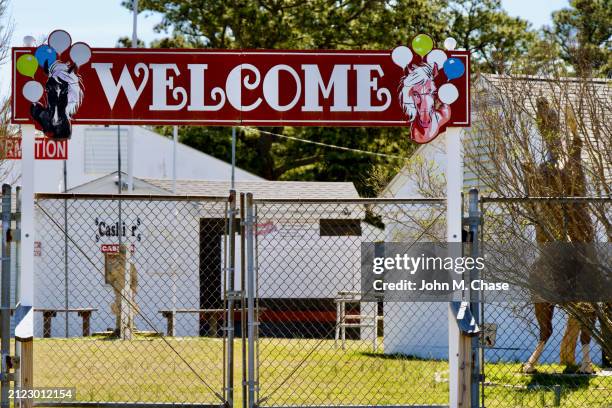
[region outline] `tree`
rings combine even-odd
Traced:
[[[477,119],[466,148],[466,165],[472,173],[477,174],[482,188],[491,196],[506,197],[568,197],[585,196],[602,198],[582,202],[575,200],[527,200],[520,202],[498,203],[485,214],[486,223],[485,238],[489,250],[503,247],[509,252],[513,247],[521,250],[513,259],[522,260],[516,262],[509,278],[530,289],[537,289],[529,279],[534,267],[525,260],[524,248],[532,248],[538,255],[542,255],[542,243],[563,242],[581,248],[584,243],[597,247],[599,243],[609,243],[612,238],[612,222],[610,218],[612,163],[612,127],[608,119],[612,112],[609,84],[604,80],[587,77],[574,78],[552,77],[541,80],[525,77],[505,77],[481,78],[475,100]],[[588,329],[608,355],[612,357],[612,304],[603,302],[565,302],[559,306]],[[604,275],[609,273],[609,253],[599,250],[597,256],[586,255],[583,264],[591,265]],[[610,284],[597,285],[594,277],[578,276],[578,284],[592,283],[588,290],[594,293]]]
[[[0,65],[7,63],[10,50],[10,41],[12,34],[12,25],[7,21],[8,11],[8,0],[0,0]],[[16,128],[10,124],[11,113],[10,108],[10,101],[8,97],[3,100],[0,100],[0,139],[10,137],[16,137]],[[10,172],[10,162],[3,160],[5,157],[4,149],[2,149],[0,160],[0,179],[5,180]]]
[[[607,77],[612,76],[612,15],[612,0],[570,0],[570,7],[557,11],[553,13],[553,28],[547,30],[555,39],[560,49],[560,56],[580,75],[587,75],[592,74]]]
[[[502,9],[500,0],[478,0],[468,1],[462,0],[460,1],[450,1],[448,9],[448,34],[456,39],[459,47],[472,51],[472,60],[477,71],[493,73],[504,73],[510,64],[518,59],[527,52],[536,39],[536,34],[530,29],[530,25],[527,21],[517,17],[511,17]]]
[[[8,10],[9,0],[0,0],[0,65],[6,63],[7,59],[9,55],[10,46],[10,42],[12,35],[12,26],[8,18]]]

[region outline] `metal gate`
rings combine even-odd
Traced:
[[[406,350],[425,349],[448,337],[447,303],[395,303],[364,301],[360,299],[361,244],[365,242],[390,242],[442,241],[445,235],[445,200],[354,199],[348,200],[247,200],[247,229],[247,252],[253,251],[253,279],[247,282],[254,309],[250,353],[249,392],[254,406],[370,407],[375,406],[448,406],[448,363],[445,345],[441,351],[433,349],[429,358],[411,356]]]
[[[575,373],[583,359],[580,342],[576,333],[573,342],[564,337],[569,319],[565,310],[573,304],[556,305],[552,319],[552,332],[538,361],[536,374],[523,374],[523,365],[533,353],[543,332],[540,328],[535,315],[533,303],[528,301],[492,303],[485,300],[481,312],[480,322],[484,322],[481,338],[482,377],[481,386],[482,406],[491,407],[609,407],[612,399],[612,377],[603,370],[606,365],[609,371],[611,360],[607,361],[598,343],[593,339],[590,344],[590,355],[597,371],[596,375],[583,375]],[[537,252],[536,228],[563,241],[572,239],[572,226],[581,221],[583,230],[593,225],[593,240],[596,244],[607,243],[607,250],[599,251],[600,263],[608,268],[611,263],[609,245],[612,234],[612,198],[489,198],[485,197],[480,200],[482,219],[481,239],[486,254],[503,251],[508,253],[521,252],[520,259],[527,259],[532,252]],[[516,275],[528,275],[530,264],[522,261],[515,262]],[[612,311],[609,304],[599,303],[593,305],[610,318]],[[574,360],[575,366],[560,364],[561,359]],[[576,209],[589,216],[579,219],[575,214]]]
[[[232,296],[225,278],[230,260],[229,236],[234,235],[235,227],[230,210],[236,208],[230,197],[198,197],[172,196],[39,194],[36,199],[37,237],[35,259],[35,323],[34,365],[36,386],[73,388],[77,393],[73,401],[55,401],[54,405],[99,405],[152,406],[159,405],[224,406],[232,401],[232,374],[228,362],[233,360],[233,331],[226,330],[233,325]]]

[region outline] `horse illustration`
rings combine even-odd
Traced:
[[[78,110],[81,104],[83,96],[83,92],[80,77],[75,73],[76,66],[57,61],[49,67],[45,62],[44,70],[48,75],[48,79],[45,85],[46,91],[46,107],[38,102],[32,104],[30,111],[33,119],[39,125],[41,130],[49,137],[57,139],[66,139],[71,137],[71,118]]]
[[[586,180],[581,161],[582,140],[579,135],[575,117],[570,108],[566,110],[566,121],[573,137],[565,155],[563,155],[558,114],[544,98],[538,98],[537,103],[538,126],[546,151],[546,160],[537,169],[525,168],[529,195],[556,197],[569,196],[583,197],[586,192]],[[540,210],[541,214],[536,225],[536,241],[544,246],[553,242],[589,243],[595,241],[595,233],[587,206],[583,204],[555,204],[543,204]],[[595,313],[592,305],[585,302],[573,303],[582,310],[587,321],[582,323],[569,314],[566,330],[561,343],[560,362],[569,368],[576,367],[575,358],[575,348],[579,334],[582,347],[582,363],[577,372],[588,374],[593,373],[590,352],[591,333],[586,326],[595,322]],[[580,274],[586,272],[580,269],[584,261],[578,258],[592,258],[593,254],[566,255],[559,251],[551,251],[544,249],[532,272],[534,278],[549,271],[554,275],[547,278],[558,283],[563,291],[571,290]],[[534,351],[523,367],[523,372],[528,373],[536,372],[536,366],[546,344],[553,332],[553,315],[556,303],[538,300],[534,305],[539,331],[539,341]],[[561,163],[563,156],[566,156],[565,163]]]
[[[407,68],[407,74],[401,78],[399,90],[399,101],[405,114],[411,124],[411,139],[417,143],[426,143],[434,139],[440,131],[443,125],[450,121],[451,111],[450,106],[439,101],[436,94],[437,89],[434,80],[438,73],[438,69],[436,65],[430,65],[425,63]]]

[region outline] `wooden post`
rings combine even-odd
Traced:
[[[123,280],[121,288],[120,311],[120,338],[124,340],[132,340],[134,327],[133,325],[134,317],[132,289],[132,282],[130,258],[130,251],[126,244],[120,246],[120,256],[121,256],[123,276],[120,276]]]
[[[52,329],[52,318],[56,316],[57,312],[52,310],[44,310],[43,313],[43,337],[45,338],[49,338],[51,337]]]
[[[91,313],[93,313],[89,310],[83,310],[78,312],[78,315],[82,317],[82,333],[83,337],[87,337],[90,336],[90,323]]]
[[[20,341],[21,348],[20,371],[21,377],[20,375],[21,389],[24,390],[28,390],[33,388],[33,338],[28,339],[30,340]],[[20,399],[21,408],[33,408],[33,399]]]
[[[174,311],[162,311],[162,316],[166,318],[167,324],[167,336],[172,337],[176,336],[175,335],[174,323],[175,313]]]

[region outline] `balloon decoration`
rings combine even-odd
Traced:
[[[433,47],[433,40],[427,35],[423,34],[419,34],[413,39],[412,43],[412,47],[415,53],[422,57],[431,51]]]
[[[450,37],[447,37],[444,42],[444,46],[447,50],[451,51],[454,50],[457,44],[457,42],[454,38]]]
[[[402,68],[403,75],[399,76],[398,93],[399,104],[403,111],[406,124],[410,126],[410,138],[417,143],[429,143],[448,126],[460,126],[466,123],[460,120],[454,121],[452,114],[455,108],[459,109],[457,117],[461,117],[463,109],[467,106],[469,111],[469,100],[465,90],[467,83],[455,84],[451,82],[465,75],[469,57],[469,53],[462,51],[453,51],[458,43],[452,38],[447,38],[444,42],[445,49],[434,48],[434,43],[431,37],[424,34],[418,34],[412,39],[411,48],[404,46],[398,46],[391,51],[390,56],[394,64]],[[427,95],[424,99],[422,95]]]
[[[15,69],[19,74],[32,79],[24,83],[21,90],[23,97],[32,104],[30,108],[30,115],[37,128],[50,138],[65,139],[70,138],[72,129],[71,120],[78,110],[84,94],[79,73],[79,69],[90,61],[92,57],[92,50],[87,44],[80,42],[73,44],[70,36],[65,30],[55,30],[48,36],[47,43],[39,46],[32,53],[22,54],[16,59]],[[61,90],[55,98],[44,98],[46,85],[51,81],[61,78],[60,84]],[[39,66],[44,67],[44,77],[38,69]],[[29,48],[33,49],[35,43],[31,42]],[[57,80],[52,84],[57,85]],[[19,53],[25,52],[19,49]]]
[[[463,63],[460,59],[456,58],[449,58],[444,62],[443,69],[446,77],[450,80],[461,77],[465,73],[465,68]]]
[[[451,104],[458,99],[459,95],[457,88],[453,84],[448,83],[441,85],[438,91],[438,97],[440,101],[446,104]]]
[[[66,31],[62,30],[55,30],[49,35],[48,40],[48,44],[59,54],[61,54],[71,46],[72,40],[70,36]]]
[[[80,42],[73,44],[70,36],[65,30],[55,30],[48,36],[48,44],[39,45],[34,52],[34,55],[30,54],[21,55],[16,62],[16,69],[22,75],[33,78],[40,66],[49,68],[57,61],[62,53],[70,48],[69,55],[74,65],[80,67],[90,61],[92,54],[91,48],[87,44]],[[30,84],[27,95],[35,95],[32,91],[35,86]],[[25,94],[25,86],[24,88],[24,96]]]
[[[413,58],[413,53],[408,47],[404,46],[397,46],[392,52],[391,56],[394,63],[402,68],[406,68]]]
[[[57,58],[57,54],[54,49],[47,45],[40,45],[36,50],[34,54],[39,65],[40,66],[44,67],[46,62],[48,68],[55,62]]]
[[[70,57],[73,62],[79,67],[83,65],[89,61],[91,57],[91,51],[90,47],[86,44],[82,42],[77,42],[71,47],[70,52]]]
[[[24,97],[29,101],[33,103],[38,102],[41,98],[43,94],[43,87],[38,81],[31,80],[26,83],[23,87],[22,92]]]
[[[448,58],[445,52],[441,50],[437,49],[436,49],[427,54],[426,60],[428,64],[432,66],[432,68],[435,64],[439,70],[443,68],[443,64],[447,59]]]
[[[33,78],[38,68],[39,64],[35,56],[30,54],[26,54],[21,56],[17,59],[16,66],[18,72],[23,75],[29,77]]]

